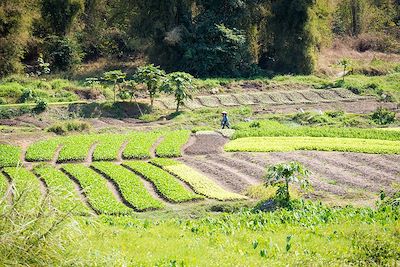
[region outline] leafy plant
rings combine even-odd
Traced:
[[[116,94],[119,87],[122,82],[123,84],[125,77],[126,79],[126,73],[125,73],[120,70],[115,70],[113,71],[105,72],[103,75],[103,80],[107,81],[108,82],[112,82],[113,84],[113,90],[114,98],[114,102],[116,102]]]
[[[193,76],[187,73],[181,72],[175,72],[167,75],[162,84],[161,90],[169,94],[174,94],[175,99],[176,103],[176,112],[178,113],[181,105],[185,103],[183,102],[188,99],[192,99],[192,96],[190,90],[193,86]]]
[[[346,70],[347,72],[347,68],[350,64],[350,61],[348,59],[344,58],[343,59],[339,61],[339,66],[340,64],[343,68],[343,74],[342,79],[343,83],[345,81],[345,77],[347,73]]]
[[[119,150],[124,142],[128,139],[128,135],[106,134],[108,135],[101,135],[97,137],[98,143],[94,151],[93,156],[93,160],[97,161],[108,160],[116,160],[118,155]]]
[[[15,167],[19,165],[20,161],[21,149],[18,147],[5,144],[0,144],[0,168],[3,167]]]
[[[178,157],[182,156],[182,152],[181,151],[183,146],[188,142],[190,135],[190,131],[184,130],[180,130],[178,131],[171,131],[163,134],[164,140],[157,146],[156,151],[156,155],[160,157]]]
[[[277,200],[287,203],[290,201],[289,184],[292,183],[299,183],[302,189],[306,189],[311,186],[308,179],[309,175],[309,172],[301,163],[297,162],[291,162],[287,163],[283,163],[274,165],[269,167],[266,174],[264,178],[266,181],[265,185],[267,186],[269,185],[278,186],[277,195]],[[289,244],[290,237],[287,242]]]
[[[400,154],[400,141],[395,141],[371,139],[343,138],[315,137],[249,137],[245,138],[240,138],[232,141],[225,145],[225,151],[234,152],[240,151],[247,152],[282,152],[300,150],[334,151],[380,154]]]
[[[34,173],[44,180],[47,186],[47,190],[51,200],[53,206],[59,210],[63,212],[71,212],[75,214],[82,215],[86,215],[90,214],[90,210],[81,200],[76,191],[74,183],[64,173],[57,169],[49,165],[39,165],[34,167]]]
[[[165,77],[165,72],[158,67],[151,64],[152,65],[148,65],[140,67],[139,67],[134,77],[137,82],[141,83],[146,85],[149,96],[150,97],[151,107],[153,107],[154,99],[155,98],[157,93],[160,89],[162,82]]]
[[[90,205],[99,213],[106,214],[129,214],[133,211],[117,200],[116,200],[112,192],[108,188],[106,180],[100,175],[93,170],[89,168],[79,164],[67,164],[62,166],[63,170],[76,179],[82,187]]]
[[[234,193],[230,192],[224,189],[217,184],[213,181],[204,175],[190,167],[179,162],[171,159],[164,159],[159,158],[151,160],[151,163],[162,168],[175,175],[190,185],[196,193],[206,196],[206,197],[224,201],[229,200],[245,199],[247,197]]]
[[[47,100],[46,100],[42,98],[37,98],[36,100],[36,104],[33,110],[34,112],[39,113],[43,112],[47,109],[48,105],[48,104]]]
[[[117,184],[120,191],[125,200],[131,204],[134,208],[140,211],[151,209],[158,209],[164,207],[163,203],[155,199],[150,195],[146,189],[138,176],[126,169],[120,166],[113,163],[107,162],[97,162],[92,164],[92,168],[93,167],[112,180]]]
[[[396,113],[394,112],[392,112],[387,109],[382,107],[378,107],[376,111],[374,111],[371,115],[371,119],[376,123],[380,125],[385,125],[393,123],[395,121]]]
[[[34,143],[29,146],[26,153],[25,158],[28,161],[48,161],[52,160],[55,153],[57,149],[60,144],[60,139],[54,138],[53,139],[41,140]]]
[[[123,158],[126,159],[141,159],[150,158],[150,151],[153,145],[157,140],[160,136],[160,134],[158,133],[146,132],[134,132],[129,135],[129,141],[123,152]]]
[[[161,169],[148,163],[140,161],[135,161],[131,162],[124,162],[123,165],[131,169],[137,173],[141,175],[154,184],[158,192],[167,199],[173,202],[183,202],[196,199],[202,199],[203,197],[193,193],[184,188],[173,176]]]

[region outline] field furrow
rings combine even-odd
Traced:
[[[0,204],[2,204],[6,202],[6,195],[9,188],[8,184],[7,179],[3,174],[3,173],[0,172]]]
[[[152,209],[158,209],[164,207],[163,203],[155,199],[148,193],[141,180],[138,176],[126,169],[121,166],[108,162],[95,162],[91,166],[100,172],[105,176],[113,181],[117,185],[118,189],[126,202],[128,202],[135,210],[142,211]]]
[[[82,188],[84,193],[88,200],[90,204],[97,213],[110,215],[115,214],[128,214],[132,213],[132,210],[117,200],[117,197],[113,195],[113,194],[108,187],[107,180],[93,170],[80,164],[66,164],[62,166],[63,170],[67,173],[79,183]]]
[[[199,96],[198,99],[203,106],[208,107],[214,108],[222,106],[221,105],[221,104],[217,97],[211,96]]]
[[[204,158],[198,157],[186,157],[182,159],[184,163],[196,169],[205,174],[223,187],[233,191],[233,192],[240,193],[244,191],[250,184],[246,180],[239,176],[234,173],[228,171],[220,166],[217,166],[210,161],[205,160]]]
[[[236,98],[231,95],[216,95],[216,96],[222,105],[223,106],[231,107],[232,106],[239,106],[240,104],[236,99]]]
[[[138,161],[134,161],[130,162],[124,162],[122,165],[132,170],[154,184],[155,188],[157,189],[158,193],[168,200],[174,202],[183,202],[197,199],[201,199],[202,197],[193,193],[189,191],[181,184],[177,180],[177,179],[165,171],[161,169],[146,162]]]
[[[34,173],[44,180],[47,187],[47,190],[53,205],[61,211],[66,212],[71,212],[75,214],[87,215],[91,213],[90,209],[83,203],[75,188],[74,182],[65,174],[59,170],[51,166],[47,165],[40,165],[34,168]]]
[[[175,175],[180,179],[184,181],[190,185],[196,193],[203,195],[209,198],[220,200],[228,200],[245,199],[245,197],[241,195],[227,191],[218,185],[213,181],[201,173],[188,166],[176,161],[169,159],[154,159],[150,162],[166,170]]]

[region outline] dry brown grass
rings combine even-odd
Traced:
[[[317,73],[324,74],[330,76],[335,76],[342,71],[341,66],[338,65],[338,63],[341,59],[346,58],[353,62],[360,69],[369,67],[373,61],[379,60],[387,63],[390,65],[400,64],[400,54],[378,52],[374,51],[370,51],[360,52],[352,48],[358,40],[348,38],[344,39],[338,39],[334,40],[332,47],[323,49],[320,53],[317,65]]]

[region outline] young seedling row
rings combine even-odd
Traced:
[[[24,204],[19,208],[27,210],[34,210],[45,196],[50,200],[53,207],[63,212],[70,212],[77,215],[88,215],[94,213],[112,215],[124,215],[131,214],[136,211],[140,212],[145,211],[165,208],[165,202],[176,203],[182,203],[190,201],[198,201],[208,198],[224,201],[246,199],[244,196],[227,191],[199,172],[181,163],[168,159],[160,159],[150,163],[142,161],[128,161],[120,165],[110,162],[95,162],[89,167],[79,164],[71,163],[61,165],[60,169],[50,165],[42,163],[38,165],[31,171],[21,167],[5,167],[0,174],[0,187],[1,199],[6,195],[8,184],[12,185],[12,199],[20,198],[24,201],[17,201]],[[145,186],[143,179],[151,183],[161,199],[154,197]],[[47,189],[43,192],[40,178]]]

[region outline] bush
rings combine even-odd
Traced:
[[[90,125],[88,123],[80,121],[71,121],[67,122],[57,123],[51,126],[47,129],[48,132],[52,132],[58,135],[64,135],[69,132],[80,132],[87,131],[90,129]]]
[[[372,113],[371,118],[374,122],[380,125],[385,125],[393,123],[395,120],[395,116],[396,116],[395,112],[392,112],[385,108],[381,107],[379,107],[376,111]]]
[[[40,98],[39,97],[36,101],[36,105],[33,110],[35,113],[39,113],[43,112],[47,109],[48,105],[48,104],[47,100]]]
[[[82,56],[80,49],[76,43],[67,37],[50,36],[45,39],[44,47],[46,62],[49,62],[52,69],[55,69],[61,71],[67,71],[72,69],[76,64],[80,63]]]

